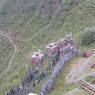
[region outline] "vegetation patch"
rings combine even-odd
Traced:
[[[81,44],[84,45],[90,45],[94,43],[95,43],[95,27],[92,27],[85,29],[83,33],[81,35]]]
[[[6,69],[7,69],[8,64],[14,52],[13,49],[14,51],[14,49],[11,44],[6,37],[4,37],[0,35],[0,73],[1,73]]]

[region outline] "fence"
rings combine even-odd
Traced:
[[[49,77],[48,79],[43,85],[39,93],[39,95],[45,95],[52,87],[53,83],[59,72],[63,67],[65,62],[69,60],[71,57],[72,59],[73,54],[74,53],[70,52],[67,54],[63,55],[60,59],[59,63],[57,64],[56,64],[55,68],[54,68],[52,73]]]

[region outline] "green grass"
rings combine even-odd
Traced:
[[[1,85],[3,81],[2,76],[1,74],[7,69],[9,64],[8,64],[14,52],[14,49],[12,45],[6,37],[0,35],[0,81],[1,79],[0,84]],[[0,86],[0,91],[2,91],[3,93],[4,88],[3,90],[3,85],[1,88]],[[6,76],[6,78],[7,78],[7,77]],[[6,81],[5,80],[5,82],[6,82]]]
[[[12,56],[14,51],[13,52],[13,48],[11,44],[6,37],[0,35],[0,73],[1,73],[7,68],[9,61],[10,60]]]
[[[63,95],[67,93],[69,91],[73,90],[73,89],[81,87],[81,86],[80,82],[68,84],[65,82],[65,78],[66,76],[69,72],[71,68],[72,63],[73,64],[75,64],[76,61],[79,60],[81,60],[79,59],[83,57],[79,56],[81,57],[77,56],[73,58],[69,61],[70,62],[65,63],[63,68],[60,72],[58,76],[54,82],[53,87],[54,89],[49,91],[47,95]],[[85,91],[81,91],[83,92],[79,92],[78,94],[75,95],[91,95],[91,94]]]
[[[44,11],[48,11],[49,12],[47,16],[43,16],[43,12],[42,14],[43,9],[41,5],[45,5],[45,2],[41,2],[44,0],[29,0],[29,3],[32,2],[32,4],[36,5],[32,11],[31,10],[25,11],[26,9],[25,10],[21,12],[19,10],[18,14],[16,11],[14,14],[15,6],[13,6],[18,4],[13,2],[16,2],[12,0],[10,1],[8,0],[4,5],[2,9],[2,15],[0,12],[0,17],[2,17],[2,19],[0,21],[0,27],[5,30],[11,32],[14,38],[16,43],[19,48],[19,52],[17,54],[9,71],[9,72],[3,74],[3,76],[1,80],[0,81],[0,85],[2,85],[2,87],[0,89],[0,95],[4,95],[5,91],[7,90],[19,81],[25,74],[26,73],[25,64],[30,64],[28,59],[29,54],[34,50],[41,49],[43,49],[45,45],[46,45],[50,42],[55,41],[60,38],[64,36],[66,34],[72,31],[73,31],[76,43],[79,39],[80,34],[86,27],[90,27],[95,26],[95,13],[94,8],[95,10],[95,4],[94,0],[81,0],[77,3],[74,2],[74,0],[64,0],[58,5],[58,9],[54,8],[52,5],[51,0],[47,0],[48,8]],[[55,93],[61,94],[62,93],[63,93],[69,89],[71,89],[77,86],[78,86],[78,84],[70,85],[65,85],[63,82],[63,78],[65,75],[67,71],[64,71],[69,67],[69,63],[67,67],[67,64],[62,71],[60,73],[55,81],[54,85],[56,88],[52,91],[49,92],[49,95],[56,95]],[[34,90],[34,92],[39,91],[40,88],[43,82],[40,83]],[[93,46],[94,49],[94,45],[88,46],[91,47]],[[7,54],[7,58],[9,57]],[[59,87],[59,91],[57,90]],[[5,50],[8,51],[8,49]],[[48,63],[50,62],[45,62]],[[58,87],[56,86],[59,85]],[[60,78],[61,76],[61,80]]]

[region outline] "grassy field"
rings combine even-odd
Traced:
[[[0,80],[2,77],[2,73],[7,69],[9,64],[8,64],[14,52],[14,49],[12,45],[7,38],[1,35],[0,36]],[[3,89],[1,86],[0,88],[1,92]],[[1,85],[1,80],[0,83]]]
[[[11,59],[13,52],[13,48],[11,44],[6,37],[0,35],[0,73],[2,73],[7,67],[10,59]],[[7,50],[7,51],[6,52],[6,50]]]
[[[82,31],[87,27],[90,27],[95,26],[95,10],[94,12],[95,6],[95,1],[93,0],[81,0],[78,2],[76,4],[74,0],[62,0],[60,4],[60,1],[57,6],[52,7],[53,2],[52,4],[51,0],[46,0],[46,2],[41,2],[44,0],[29,0],[29,3],[28,1],[27,5],[32,2],[34,7],[33,8],[35,9],[30,9],[28,10],[26,7],[25,10],[22,10],[23,9],[23,5],[21,10],[22,11],[17,11],[16,8],[16,6],[20,6],[19,4],[12,0],[7,0],[4,5],[0,14],[1,19],[0,22],[0,26],[3,30],[11,32],[15,40],[16,44],[19,48],[19,52],[16,54],[15,58],[12,63],[10,70],[6,73],[5,72],[0,80],[0,85],[2,85],[2,87],[0,87],[0,95],[4,95],[5,91],[7,90],[15,84],[20,81],[20,79],[24,76],[26,72],[25,65],[30,63],[29,62],[28,57],[30,53],[34,50],[41,49],[43,49],[45,45],[46,45],[50,42],[55,41],[60,38],[64,36],[66,34],[72,31],[74,35],[76,43],[79,39],[79,36]],[[70,61],[67,65],[66,63],[63,69],[60,73],[58,77],[55,81],[54,86],[55,87],[54,90],[49,92],[48,95],[52,95],[61,94],[70,89],[77,87],[80,84],[69,85],[65,85],[65,83],[63,83],[64,77],[68,71],[66,70],[69,69]],[[7,52],[11,51],[8,55],[12,55],[13,52],[12,51],[14,49],[10,49],[10,46],[5,46],[9,44],[4,44],[4,47],[9,47],[3,52],[0,47],[0,57],[1,57],[1,50],[4,54],[5,51]],[[43,82],[42,82],[34,89],[34,93],[35,92],[39,91],[40,88]],[[5,59],[7,63],[11,56],[6,55],[6,57],[8,60]],[[47,9],[43,8],[46,3],[48,4]],[[1,46],[2,41],[0,40],[0,46]],[[7,42],[6,43],[8,42],[4,40],[3,42]],[[47,12],[48,12],[48,14],[44,13]],[[28,11],[24,11],[27,9]],[[15,13],[13,13],[14,11],[15,9]],[[88,94],[83,94],[86,95]],[[1,39],[1,35],[0,38]]]

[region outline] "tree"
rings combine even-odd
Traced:
[[[80,39],[81,37],[81,45],[89,45],[95,42],[95,27],[92,27],[85,29],[83,33],[82,32]]]

